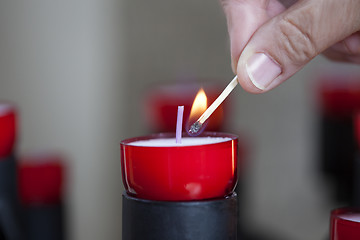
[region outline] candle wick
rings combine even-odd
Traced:
[[[183,117],[184,110],[184,106],[178,106],[177,118],[176,131],[176,143],[181,144],[182,133]]]

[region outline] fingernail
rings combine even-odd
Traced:
[[[256,53],[249,59],[246,65],[247,74],[254,85],[258,88],[262,90],[265,90],[271,83],[271,82],[281,74],[281,69],[279,65],[269,58],[266,54],[262,53]]]

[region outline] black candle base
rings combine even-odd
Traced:
[[[20,207],[17,192],[16,164],[15,157],[11,155],[0,159],[0,237],[4,237],[4,239],[17,240],[23,239],[22,230],[22,224],[20,220]]]
[[[59,204],[57,205],[42,205],[26,206],[24,209],[24,217],[26,229],[26,240],[64,240],[63,212],[63,207]]]
[[[237,240],[237,197],[236,192],[226,198],[220,199],[197,201],[175,202],[157,201],[145,200],[131,197],[125,193],[123,195],[122,228],[122,240]]]

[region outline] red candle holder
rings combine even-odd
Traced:
[[[197,200],[219,198],[226,196],[233,192],[237,182],[237,169],[238,137],[234,135],[230,134],[214,132],[205,132],[196,137],[225,137],[230,139],[224,142],[187,146],[158,146],[154,147],[129,145],[135,141],[165,138],[175,138],[175,134],[169,133],[163,133],[147,136],[128,139],[121,142],[121,162],[123,183],[128,194],[138,198],[153,200],[174,201],[182,201]]]
[[[0,103],[0,158],[6,157],[6,156],[10,155],[13,150],[15,144],[16,134],[16,110],[14,106],[8,103]]]
[[[331,240],[356,240],[360,239],[360,208],[341,208],[332,211],[331,213],[330,232]]]

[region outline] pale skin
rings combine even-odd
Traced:
[[[333,60],[360,64],[360,0],[239,0],[220,0],[226,15],[231,46],[232,69],[238,76],[239,82],[246,91],[253,93],[261,93],[266,92],[276,87],[288,79],[307,64],[311,60],[321,53]]]

